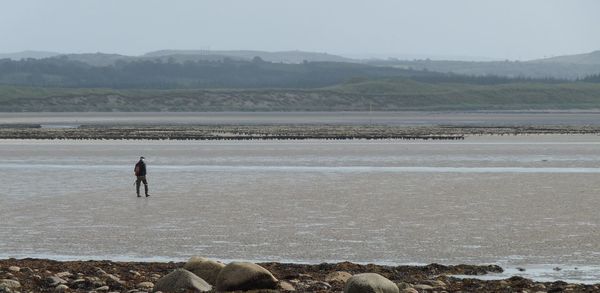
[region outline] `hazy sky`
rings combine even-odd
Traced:
[[[105,52],[135,55],[158,49],[249,49],[275,51],[284,50],[302,50],[356,55],[375,54],[381,55],[456,56],[472,56],[515,59],[527,59],[600,50],[600,1],[596,0],[324,0],[187,0],[166,1],[144,0],[0,0],[0,52],[5,53],[26,50],[41,50],[63,52]]]

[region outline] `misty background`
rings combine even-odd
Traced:
[[[70,53],[99,52],[138,55],[154,50],[167,49],[239,50],[244,49],[272,51],[300,50],[332,53],[354,58],[380,57],[423,58],[469,60],[525,60],[570,54],[585,53],[600,49],[599,19],[600,2],[593,0],[559,1],[555,0],[520,0],[487,1],[467,0],[445,1],[438,0],[408,1],[305,0],[300,1],[262,0],[245,1],[225,0],[196,1],[192,0],[168,1],[144,0],[90,0],[86,1],[60,0],[50,1],[20,0],[0,2],[0,53],[30,50]]]

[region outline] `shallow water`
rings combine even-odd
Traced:
[[[426,112],[422,111],[416,112],[405,111],[401,112],[387,112],[203,112],[162,112],[158,113],[136,112],[122,112],[108,113],[104,112],[66,113],[41,112],[13,113],[3,113],[0,119],[0,124],[40,124],[44,127],[53,128],[63,128],[74,127],[84,124],[98,124],[102,125],[119,124],[187,125],[200,124],[206,125],[215,124],[240,124],[244,125],[263,124],[329,124],[360,125],[373,124],[382,125],[419,126],[444,125],[489,126],[557,125],[562,126],[600,126],[600,111],[492,111]]]
[[[337,261],[373,262],[387,264],[420,263],[468,264],[497,263],[506,268],[560,266],[566,267],[552,278],[599,279],[600,247],[600,199],[600,136],[540,135],[536,136],[471,137],[457,142],[358,141],[233,141],[229,142],[173,141],[60,141],[0,140],[0,257],[24,257],[37,256],[64,259],[83,258],[183,260],[193,254],[228,260],[234,259],[312,262]],[[140,154],[147,157],[151,198],[136,198],[133,185],[133,165]],[[569,268],[582,267],[575,275]]]

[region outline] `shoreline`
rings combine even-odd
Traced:
[[[572,292],[590,292],[600,289],[599,284],[577,284],[560,281],[548,282],[539,282],[516,276],[503,279],[486,280],[477,278],[488,274],[501,273],[504,269],[496,265],[443,265],[437,264],[392,266],[369,264],[358,264],[349,262],[310,264],[269,262],[259,262],[258,264],[272,273],[281,283],[285,282],[299,292],[340,292],[346,282],[338,277],[342,271],[352,275],[362,273],[378,273],[392,281],[400,288],[400,292],[431,292],[435,290],[451,292],[463,291],[472,292],[494,292],[501,291],[510,292],[514,290],[532,292],[556,292],[568,290]],[[140,288],[139,284],[146,282],[156,283],[158,279],[176,269],[184,267],[185,262],[149,262],[98,260],[61,261],[46,259],[27,258],[21,259],[0,259],[0,280],[16,280],[20,285],[20,290],[24,292],[53,292],[58,284],[52,284],[48,281],[58,276],[69,289],[63,292],[87,292],[106,286],[112,292],[151,292]],[[281,288],[276,291],[286,291]],[[112,277],[106,277],[108,273]],[[97,274],[102,271],[102,275]]]
[[[0,125],[0,139],[27,139],[50,140],[60,139],[79,140],[229,140],[309,140],[313,139],[330,140],[385,140],[389,139],[400,140],[443,140],[447,141],[462,140],[470,136],[492,135],[496,136],[515,135],[540,135],[544,134],[579,135],[600,135],[600,126],[420,126],[412,127],[404,126],[364,125],[360,126],[352,125],[210,125],[160,126],[121,125],[117,126],[91,125],[63,125],[45,126],[37,124],[23,124],[21,125]]]

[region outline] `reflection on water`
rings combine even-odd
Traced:
[[[472,137],[456,142],[355,141],[255,142],[103,141],[48,141],[0,140],[0,257],[43,256],[97,258],[184,259],[193,254],[223,259],[286,260],[313,262],[349,260],[358,262],[399,263],[497,263],[510,268],[518,265],[557,264],[564,266],[594,265],[600,262],[600,243],[598,206],[600,155],[599,136],[548,136]],[[140,155],[147,157],[151,197],[138,199],[134,191],[133,165]]]

